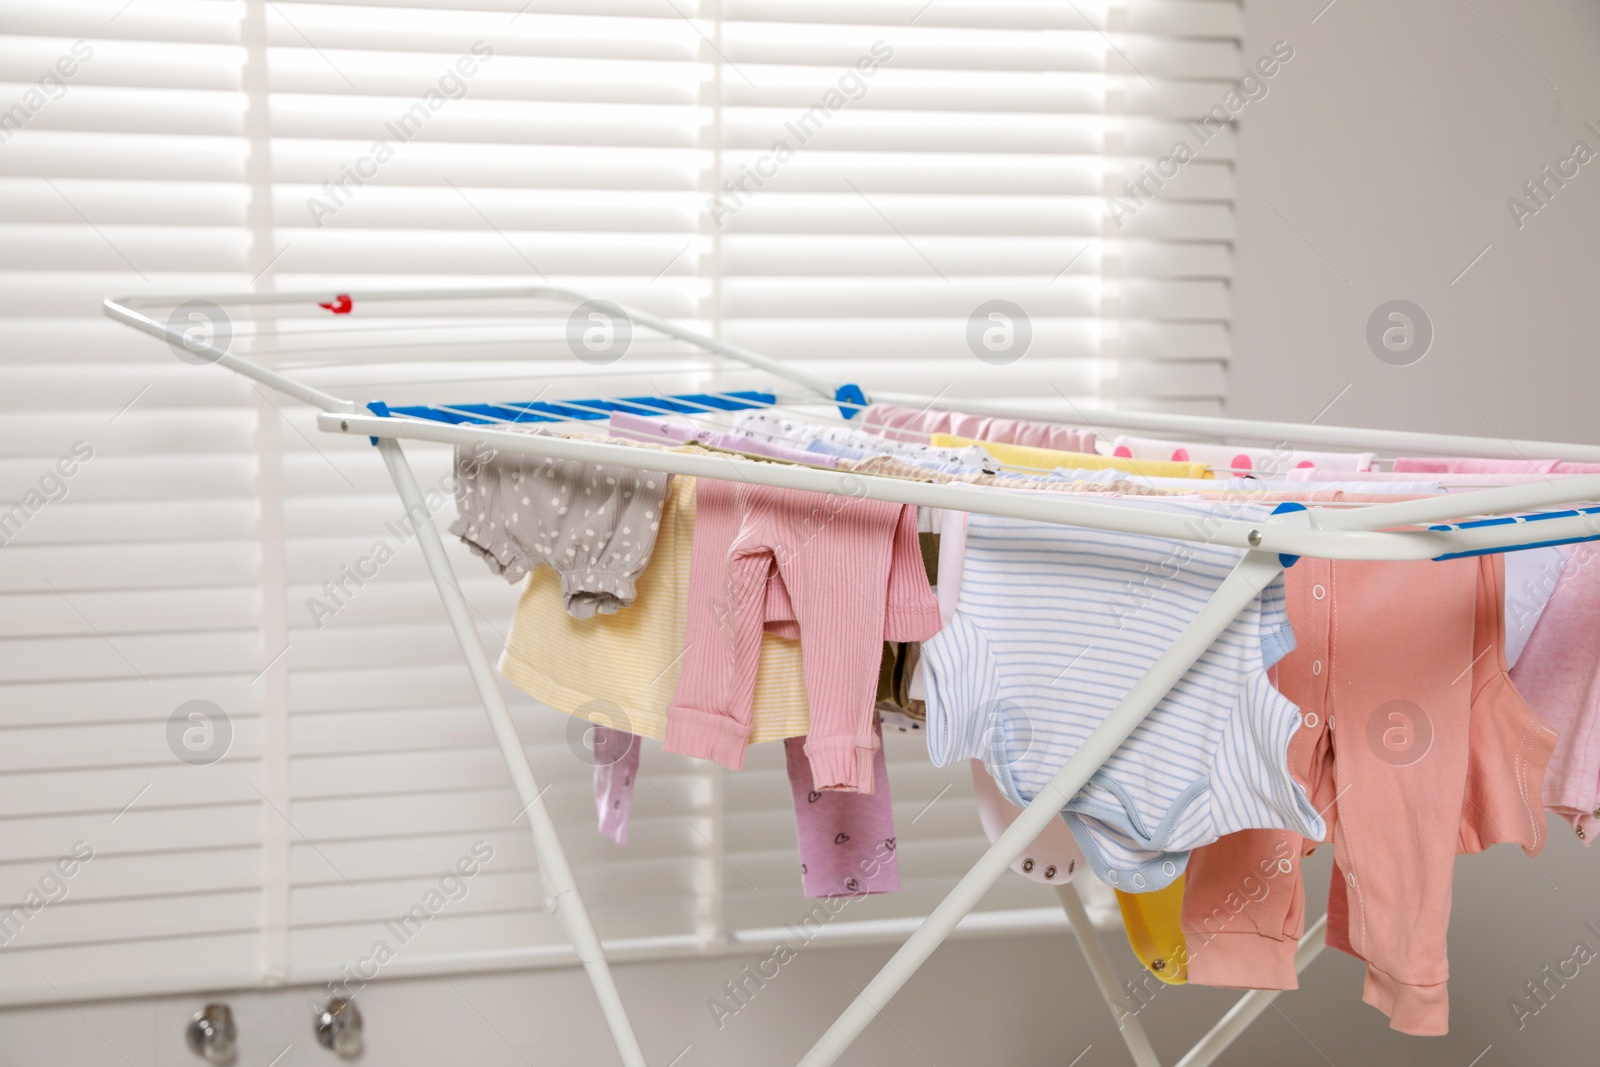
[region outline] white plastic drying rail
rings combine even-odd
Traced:
[[[920,483],[770,463],[739,463],[736,476],[758,484],[1233,546],[1247,553],[1197,618],[932,912],[800,1062],[800,1067],[831,1066],[891,998],[1231,621],[1295,556],[1371,560],[1423,560],[1600,538],[1600,507],[1486,519],[1481,518],[1600,499],[1600,474],[1352,509],[1289,512],[1262,523],[1225,519],[1201,532],[1180,515],[1051,493],[1029,494]],[[361,402],[336,396],[196,338],[141,311],[201,299],[222,306],[300,306],[329,302],[327,291],[110,297],[104,302],[107,315],[320,409],[319,429],[373,437],[408,513],[418,518],[418,541],[529,819],[545,890],[545,907],[558,917],[587,972],[625,1067],[646,1065],[520,740],[399,439],[460,445],[484,442],[501,451],[724,479],[732,467],[726,458],[673,453],[499,429],[492,423],[445,424],[414,418],[369,414]],[[1072,406],[941,400],[919,396],[874,394],[874,400],[1085,425],[1255,441],[1495,458],[1600,461],[1600,446],[1125,412]],[[632,323],[799,385],[821,403],[858,407],[865,399],[855,387],[823,382],[798,369],[641,312],[622,308]],[[1061,900],[1137,1067],[1161,1067],[1073,890],[1062,885]],[[373,290],[348,294],[355,303],[503,299],[582,304],[588,295],[544,285],[463,289]],[[1277,994],[1248,993],[1177,1065],[1200,1067],[1212,1063]],[[1323,947],[1324,918],[1303,937],[1295,965],[1302,970]]]

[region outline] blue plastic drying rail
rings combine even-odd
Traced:
[[[647,416],[667,413],[702,414],[713,411],[735,411],[774,406],[777,401],[776,394],[759,391],[737,391],[728,393],[704,393],[558,401],[475,403],[452,405],[417,405],[392,407],[381,401],[370,402],[367,406],[374,414],[385,417],[398,416],[424,419],[451,424],[542,423],[579,420],[597,421],[606,419],[615,411]]]
[[[1517,524],[1529,524],[1546,520],[1584,516],[1600,516],[1600,507],[1589,507],[1516,516],[1505,516],[1459,523],[1430,525],[1429,529],[1435,531],[1448,531]],[[1593,527],[1598,531],[1592,536],[1547,540],[1512,546],[1471,550],[1437,556],[1435,560],[1445,560],[1532,548],[1548,547],[1600,540],[1600,517]]]

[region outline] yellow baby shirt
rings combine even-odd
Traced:
[[[695,522],[695,479],[679,475],[668,492],[652,558],[637,580],[635,603],[616,613],[575,620],[565,609],[559,576],[547,566],[536,567],[528,576],[499,665],[500,672],[520,689],[558,711],[641,736],[663,739],[666,732],[666,709],[675,694],[684,653],[691,552]],[[807,735],[809,720],[799,641],[766,633],[763,640],[754,700],[751,743]]]
[[[1199,479],[1213,478],[1211,470],[1207,464],[1157,460],[1145,460],[989,442],[940,433],[931,434],[931,444],[936,447],[955,448],[978,445],[1009,469],[1019,469],[1029,473],[1046,472],[1059,468],[1099,470],[1116,469],[1139,475]]]

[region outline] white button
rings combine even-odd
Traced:
[[[1315,712],[1305,714],[1303,719],[1303,723],[1306,728],[1311,729],[1315,728],[1318,724],[1319,718]]]
[[[1345,876],[1348,887],[1354,888],[1356,884],[1356,878],[1353,872],[1347,872]]]
[[[1328,720],[1328,724],[1330,731],[1335,730],[1335,719],[1331,714]]]
[[[1324,586],[1320,584],[1313,585],[1312,594],[1315,599],[1320,601],[1326,597],[1326,590]]]
[[[1146,883],[1146,881],[1142,875],[1136,872],[1132,877],[1132,883],[1135,887],[1142,888]]]
[[[1167,861],[1162,864],[1163,873],[1170,877],[1176,875],[1176,868],[1174,863],[1170,861]]]
[[[1312,666],[1312,672],[1314,676],[1320,676],[1322,669],[1322,664],[1320,660],[1314,660]]]
[[[1278,863],[1278,867],[1281,872],[1287,874],[1292,872],[1292,862],[1286,858],[1281,858]]]
[[[1111,884],[1115,885],[1119,883],[1119,876],[1117,871],[1113,870],[1107,870],[1107,879]]]

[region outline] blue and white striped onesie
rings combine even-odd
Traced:
[[[1020,805],[1033,798],[1200,611],[1244,553],[1221,546],[974,514],[969,517],[963,575],[956,612],[941,632],[922,647],[927,682],[928,744],[935,764],[981,757],[1004,793]],[[1281,574],[1233,622],[1062,811],[1099,877],[1128,891],[1151,891],[1168,886],[1187,865],[1188,851],[1239,829],[1278,827],[1320,840],[1325,824],[1287,768],[1287,747],[1301,720],[1297,707],[1270,686],[1265,669],[1293,648]],[[1264,521],[1270,509],[1238,503],[1125,500],[1117,502],[1206,517]]]

